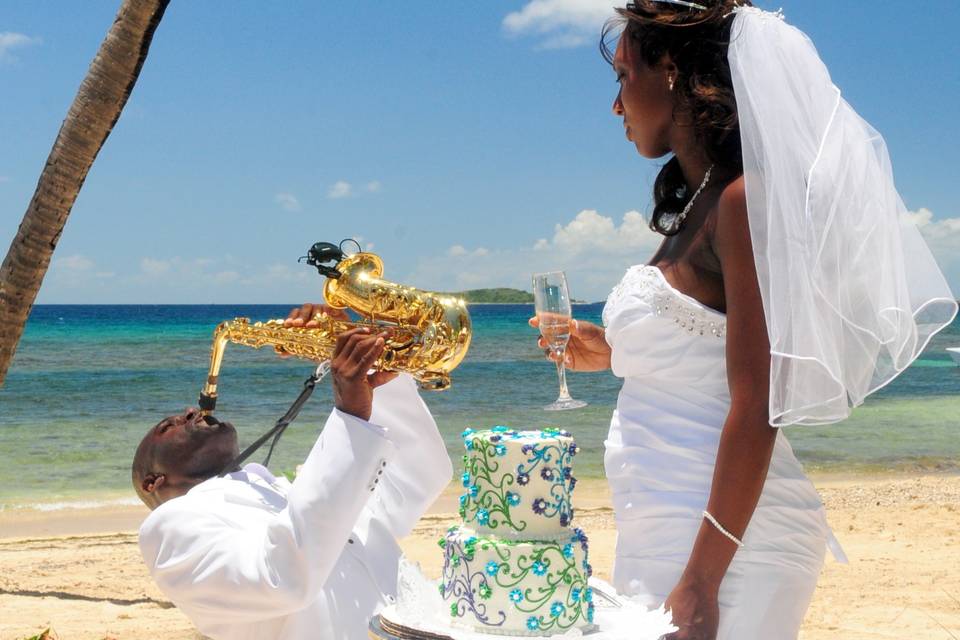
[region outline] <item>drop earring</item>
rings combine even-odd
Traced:
[[[668,77],[668,81],[669,89],[672,92],[674,88],[674,81],[673,77]]]

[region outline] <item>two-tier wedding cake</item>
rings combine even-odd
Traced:
[[[593,625],[593,593],[587,582],[591,574],[586,535],[571,526],[574,514],[571,497],[576,482],[571,466],[578,449],[570,433],[561,430],[519,431],[500,426],[485,431],[466,430],[463,434],[466,451],[462,481],[465,492],[459,501],[463,525],[451,527],[440,543],[446,555],[439,588],[455,625],[491,634],[512,635],[550,635]]]

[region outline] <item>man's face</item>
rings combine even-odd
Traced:
[[[182,413],[162,420],[147,433],[146,438],[153,450],[157,468],[153,470],[172,476],[177,475],[187,478],[208,477],[215,474],[237,455],[237,432],[229,422],[221,422],[213,416],[201,416],[200,410],[191,407]]]

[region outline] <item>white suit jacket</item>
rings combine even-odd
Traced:
[[[412,377],[404,375],[374,390],[373,412],[369,423],[335,409],[293,483],[275,478],[260,465],[250,465],[225,477],[208,479],[182,496],[162,504],[149,515],[140,528],[140,547],[144,559],[159,588],[210,638],[233,640],[291,638],[365,640],[368,621],[395,591],[400,550],[396,540],[407,534],[451,479],[452,466],[434,420],[418,394]]]

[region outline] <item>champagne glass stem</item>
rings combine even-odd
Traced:
[[[565,365],[565,354],[563,350],[558,350],[558,358],[556,362],[560,389],[558,401],[565,401],[571,399],[566,382]]]

